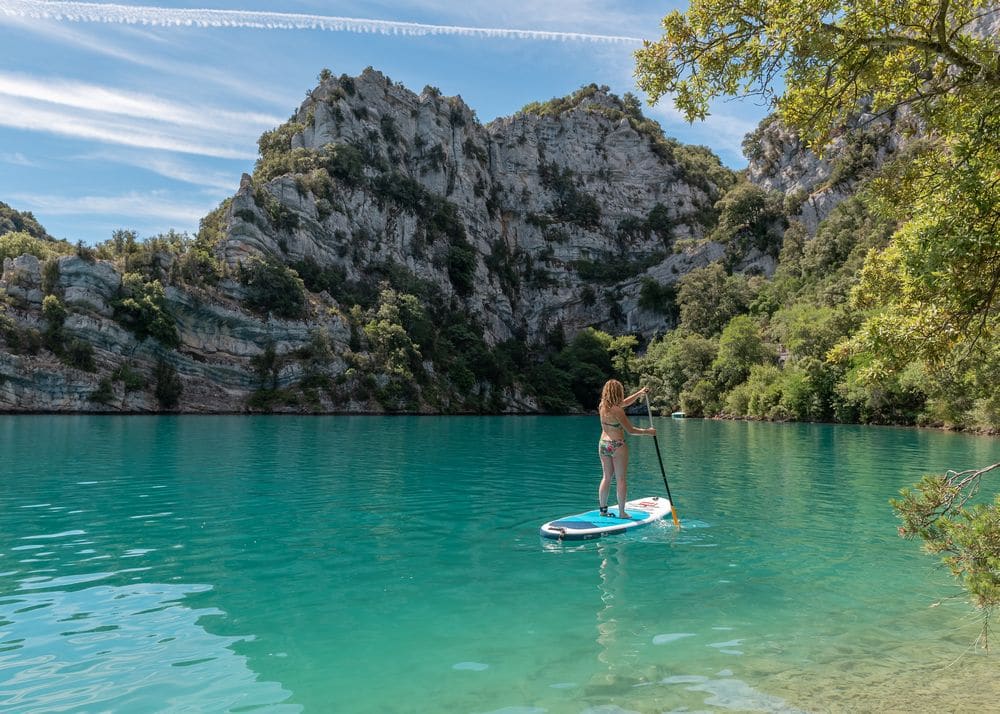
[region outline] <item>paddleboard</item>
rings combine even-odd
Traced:
[[[587,540],[624,532],[641,527],[662,519],[671,512],[670,500],[663,497],[653,496],[627,501],[625,510],[630,518],[622,519],[617,517],[618,506],[611,506],[607,516],[602,516],[598,509],[557,519],[543,524],[540,529],[540,535],[547,538],[559,540]]]

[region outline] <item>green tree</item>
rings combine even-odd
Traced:
[[[46,347],[55,354],[59,355],[63,354],[65,337],[63,330],[63,325],[69,313],[59,298],[54,295],[45,295],[42,304],[42,316],[46,324],[44,332],[44,342]]]
[[[851,197],[838,204],[817,229],[815,237],[803,244],[799,266],[806,277],[818,278],[845,268],[853,274],[859,270],[866,255],[873,249],[879,250],[886,247],[895,226],[895,221],[882,215],[875,214],[864,201],[857,197]]]
[[[167,347],[177,347],[180,343],[180,339],[173,316],[167,311],[164,286],[157,280],[147,281],[140,273],[127,273],[122,276],[122,283],[119,296],[113,303],[116,319],[135,334],[140,342],[151,336]]]
[[[997,330],[1000,325],[1000,186],[995,173],[1000,160],[1000,52],[994,38],[974,34],[979,19],[989,14],[982,0],[937,0],[896,4],[834,0],[818,5],[784,0],[750,5],[732,0],[694,0],[687,13],[673,12],[663,22],[665,34],[658,42],[648,42],[636,54],[638,82],[653,102],[668,92],[687,119],[706,117],[711,100],[722,95],[755,95],[773,103],[781,119],[820,152],[832,137],[856,120],[860,109],[878,118],[904,107],[919,117],[926,138],[875,177],[867,200],[898,227],[887,249],[869,251],[853,303],[867,317],[858,332],[833,354],[848,368],[846,387],[860,388],[873,398],[878,384],[901,390],[892,407],[905,406],[905,393],[919,401],[924,384],[912,377],[940,372],[951,385],[965,384],[956,395],[985,405],[994,401],[1000,370]],[[962,504],[990,467],[974,478],[940,478],[920,489],[920,497],[895,503],[904,523],[902,535],[918,535],[933,552],[947,552],[946,561],[987,617],[1000,589],[992,585],[1000,558],[1000,538],[996,538],[1000,504],[984,505],[967,519]],[[926,519],[942,524],[938,531],[922,527]],[[958,538],[955,523],[965,520],[967,526]]]
[[[661,284],[653,278],[648,276],[642,276],[638,304],[640,308],[662,314],[669,321],[675,323],[679,317],[679,308],[677,302],[677,294],[678,290],[676,284]]]
[[[718,342],[699,334],[678,329],[651,343],[644,356],[638,360],[639,381],[651,387],[654,403],[657,408],[672,411],[681,406],[686,397],[709,372],[718,352]],[[701,415],[700,411],[691,410],[691,416]]]
[[[753,249],[774,258],[778,257],[787,223],[782,206],[783,197],[781,193],[766,190],[744,180],[730,190],[715,204],[720,216],[712,239],[724,243],[726,247],[726,263],[734,267]]]
[[[30,211],[20,212],[0,200],[0,236],[12,232],[24,232],[36,238],[46,241],[55,241],[51,237]]]
[[[672,11],[663,21],[664,36],[635,52],[638,83],[653,103],[668,93],[688,121],[707,117],[711,100],[721,96],[756,96],[775,105],[782,120],[794,127],[810,145],[819,146],[856,115],[859,106],[879,115],[906,104],[928,114],[937,111],[940,97],[957,97],[984,87],[1000,88],[1000,66],[994,41],[970,34],[984,6],[980,0],[941,0],[899,4],[830,0],[819,5],[786,0],[751,5],[733,0],[693,0],[687,12]]]
[[[162,409],[173,409],[178,405],[183,391],[183,384],[175,368],[168,363],[161,361],[155,366],[153,375],[155,382],[154,395]]]
[[[738,275],[729,276],[721,264],[716,263],[700,269],[693,270],[680,280],[677,298],[680,308],[680,327],[707,336],[717,335],[733,316],[745,312],[752,298],[752,292],[745,278]]]
[[[288,319],[299,319],[305,316],[307,309],[307,303],[304,283],[295,271],[278,262],[254,258],[239,265],[239,279],[246,289],[244,303],[249,309],[262,314],[270,313],[278,317]]]
[[[902,522],[898,533],[905,538],[920,537],[926,552],[939,556],[952,573],[964,586],[972,598],[972,602],[984,613],[981,642],[987,648],[991,613],[1000,602],[1000,568],[996,545],[1000,538],[1000,494],[990,503],[970,503],[970,498],[980,487],[984,476],[1000,468],[1000,462],[981,468],[926,476],[913,488],[902,489],[898,499],[891,501]]]
[[[714,376],[714,382],[724,391],[732,388],[745,380],[753,366],[773,362],[776,356],[771,348],[764,343],[760,327],[749,316],[743,315],[732,319],[723,330],[719,340],[719,348],[717,356],[711,365]]]
[[[415,371],[421,371],[421,354],[403,325],[404,314],[415,310],[412,296],[402,296],[390,288],[384,288],[380,294],[378,304],[370,320],[365,324],[364,329],[373,356],[379,368],[391,376],[409,381],[413,381]]]
[[[47,240],[37,237],[25,231],[12,231],[0,235],[0,266],[5,258],[15,258],[28,253],[42,260],[58,255],[64,255],[72,252],[72,247],[65,243]]]
[[[604,382],[609,378],[623,376],[616,373],[612,360],[612,350],[613,338],[608,334],[593,328],[587,328],[574,336],[553,362],[564,371],[569,379],[569,386],[578,404],[589,409],[595,408]]]
[[[810,357],[825,359],[827,354],[850,330],[851,325],[843,310],[815,304],[809,301],[799,301],[774,313],[770,325],[770,332],[794,357]]]

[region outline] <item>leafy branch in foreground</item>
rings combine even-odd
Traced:
[[[983,612],[984,618],[981,639],[984,647],[988,649],[988,626],[993,609],[1000,601],[1000,494],[991,506],[981,503],[966,507],[979,492],[983,475],[1000,468],[1000,462],[983,468],[923,477],[915,489],[905,488],[900,493],[901,498],[889,501],[902,521],[898,534],[905,538],[921,537],[928,553],[940,555],[943,562],[971,596],[973,604]]]
[[[977,86],[1000,87],[1000,67],[996,60],[996,44],[975,32],[977,25],[997,9],[979,0],[947,0],[891,4],[853,0],[822,0],[816,4],[789,0],[749,4],[732,0],[693,0],[687,13],[673,12],[663,19],[664,37],[635,52],[638,84],[654,102],[664,95],[673,95],[676,106],[688,120],[704,119],[711,100],[722,95],[756,96],[776,105],[783,120],[795,127],[810,146],[821,145],[863,106],[876,116],[902,106],[927,107],[939,98]]]

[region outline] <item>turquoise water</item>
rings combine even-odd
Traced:
[[[600,475],[595,418],[327,417],[100,417],[0,416],[0,710],[7,712],[67,711],[486,712],[928,711],[983,711],[996,706],[998,659],[973,647],[980,625],[948,577],[915,543],[898,539],[888,498],[926,472],[983,465],[1000,460],[1000,442],[986,438],[904,429],[657,420],[670,483],[684,529],[658,524],[625,536],[567,546],[541,540],[536,532],[540,522],[592,507]],[[651,439],[632,438],[631,497],[664,493]]]

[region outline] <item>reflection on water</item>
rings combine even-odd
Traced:
[[[186,595],[211,590],[206,585],[169,585],[155,583],[63,589],[70,585],[66,580],[32,578],[26,588],[0,600],[0,705],[5,712],[104,711],[159,711],[167,707],[177,711],[222,711],[266,706],[269,711],[296,712],[302,708],[281,703],[291,694],[276,683],[260,681],[243,657],[232,652],[232,645],[241,638],[213,636],[200,623],[202,618],[225,616],[216,609],[191,609],[183,604]],[[72,585],[88,581],[77,578]]]
[[[720,669],[709,676],[690,673],[714,666],[711,662],[699,663],[695,648],[712,648],[723,654],[742,655],[742,651],[734,649],[742,640],[706,642],[706,637],[694,632],[657,633],[651,640],[652,645],[664,647],[665,657],[660,657],[657,665],[643,667],[641,659],[642,648],[636,648],[637,625],[628,623],[631,608],[627,590],[629,579],[629,553],[634,548],[627,539],[604,539],[596,544],[599,560],[599,596],[601,604],[597,612],[597,633],[599,669],[587,689],[589,694],[639,707],[638,711],[696,711],[707,706],[709,710],[753,711],[777,714],[803,714],[779,697],[766,694],[735,678],[730,669]],[[688,529],[696,533],[682,536],[670,526],[669,530],[660,528],[659,537],[667,536],[673,542],[697,543],[697,529],[707,524],[697,523]],[[733,627],[712,627],[705,635],[710,639],[721,632],[731,632]],[[625,709],[603,707],[589,710],[594,712],[621,711]],[[665,594],[663,608],[669,608],[669,597]],[[674,673],[663,676],[664,670]]]
[[[563,544],[538,538],[539,523],[591,506],[600,476],[592,418],[72,418],[0,416],[0,710],[195,711],[415,712],[762,712],[988,711],[1000,698],[993,660],[970,649],[979,627],[961,597],[928,607],[954,591],[948,578],[911,543],[898,540],[888,498],[926,472],[1000,460],[998,441],[924,431],[660,420],[657,424],[670,481],[684,528],[677,532],[669,521],[595,543]],[[660,493],[659,465],[650,444],[635,444],[629,477],[635,493]]]

